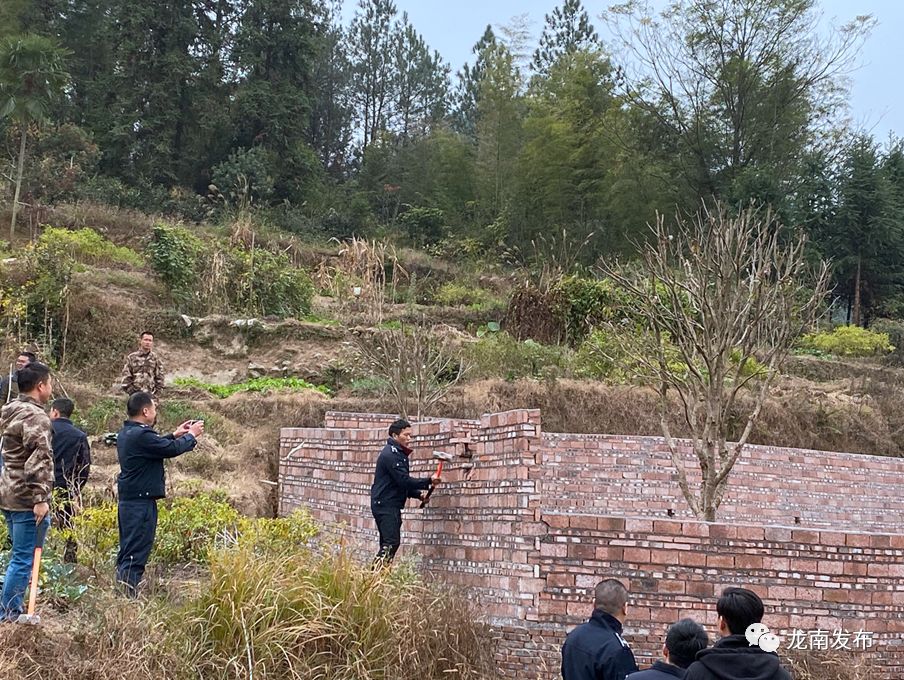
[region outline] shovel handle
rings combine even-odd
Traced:
[[[31,577],[29,599],[27,613],[29,616],[33,615],[36,605],[36,600],[41,562],[44,542],[49,527],[49,523],[45,517],[38,524],[36,528],[35,544]]]
[[[38,585],[38,580],[42,555],[43,547],[36,547],[34,551],[33,563],[31,577],[31,583],[27,613],[30,616],[34,615]]]

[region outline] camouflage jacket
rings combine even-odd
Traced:
[[[162,365],[157,355],[153,352],[136,351],[128,355],[122,374],[121,388],[128,394],[143,391],[156,396],[164,388],[164,375]]]
[[[0,473],[0,508],[13,511],[33,510],[34,505],[43,502],[50,502],[54,478],[54,469],[52,447],[52,426],[49,417],[38,403],[27,397],[22,396],[11,402],[0,409],[0,429],[3,439],[3,467]]]

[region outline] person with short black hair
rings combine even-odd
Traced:
[[[17,379],[17,374],[20,369],[29,364],[35,363],[37,359],[36,355],[32,352],[28,351],[21,351],[17,356],[14,366],[11,367],[9,373],[0,379],[0,397],[4,403],[8,403],[17,397],[19,393],[19,389]]]
[[[720,638],[713,647],[699,652],[695,661],[687,670],[684,680],[742,680],[752,678],[759,680],[791,680],[791,675],[781,666],[779,658],[774,652],[768,652],[755,645],[751,645],[746,637],[746,630],[753,624],[761,623],[764,616],[763,602],[755,592],[744,588],[730,587],[724,590],[716,605]]]
[[[86,434],[72,423],[71,418],[74,411],[74,403],[69,398],[58,398],[51,402],[50,415],[53,429],[54,485],[59,500],[56,515],[61,528],[68,529],[72,527],[72,521],[81,504],[81,494],[89,476],[91,461],[90,445]],[[64,562],[76,563],[77,544],[70,536],[66,542],[64,553]]]
[[[119,547],[116,563],[116,577],[129,596],[136,597],[154,541],[157,523],[157,500],[165,497],[165,479],[164,460],[178,456],[194,449],[204,430],[204,421],[185,421],[171,434],[160,436],[153,428],[157,418],[157,410],[153,396],[146,392],[136,392],[129,397],[127,405],[128,418],[117,436],[117,449],[120,471],[117,482],[119,495],[118,506]]]
[[[52,427],[44,408],[52,393],[50,369],[41,363],[34,362],[23,366],[17,372],[19,394],[17,399],[3,406],[0,412],[0,432],[2,436],[4,465],[0,474],[0,505],[11,540],[10,558],[0,597],[0,621],[15,621],[24,611],[24,595],[29,583],[38,528],[43,524],[48,524],[54,472],[51,443]]]
[[[628,644],[622,636],[623,624],[627,617],[628,590],[618,579],[606,579],[599,582],[594,590],[594,610],[589,621],[577,627],[568,634],[562,649],[562,676],[564,680],[625,680],[626,676],[638,670],[634,656]]]
[[[154,341],[154,334],[149,331],[143,331],[140,336],[139,349],[128,355],[122,373],[121,389],[130,395],[141,391],[146,392],[157,398],[164,387],[164,373],[162,364],[157,354],[153,351]]]
[[[680,620],[669,627],[662,651],[663,660],[655,662],[651,668],[627,676],[627,680],[672,680],[684,678],[688,667],[695,659],[697,654],[709,646],[709,638],[704,628],[692,619],[686,618]]]
[[[378,457],[371,492],[371,509],[378,530],[380,546],[375,563],[387,564],[392,561],[401,543],[402,510],[408,498],[424,498],[427,490],[441,481],[439,476],[435,474],[428,478],[414,478],[409,475],[409,457],[412,451],[409,447],[411,439],[411,424],[402,418],[392,423],[389,428],[389,438]]]

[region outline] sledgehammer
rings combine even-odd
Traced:
[[[37,591],[44,540],[45,540],[49,525],[47,521],[43,519],[38,525],[36,531],[35,544],[28,606],[27,613],[20,615],[16,621],[17,623],[35,625],[40,624],[40,616],[35,613]]]
[[[439,460],[436,475],[441,477],[444,462],[449,462],[453,460],[452,454],[440,451],[433,451],[432,457]],[[436,486],[431,486],[419,507],[423,508],[427,505],[435,487]]]

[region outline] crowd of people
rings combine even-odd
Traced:
[[[41,526],[50,524],[52,503],[56,523],[63,528],[69,527],[80,506],[81,494],[90,473],[91,451],[87,437],[71,420],[76,405],[67,397],[54,398],[50,369],[31,352],[22,351],[1,384],[7,402],[0,411],[0,505],[8,528],[10,557],[0,597],[0,622],[16,620],[23,613],[36,540]],[[662,649],[662,659],[641,672],[622,630],[629,608],[629,590],[617,579],[603,579],[594,590],[594,610],[588,622],[570,631],[562,648],[562,680],[744,680],[790,680],[777,655],[750,643],[745,633],[764,618],[764,605],[755,592],[741,588],[726,588],[716,605],[720,638],[711,648],[705,628],[692,619],[681,619],[668,629]],[[164,384],[163,366],[153,349],[153,333],[141,334],[139,348],[126,358],[120,388],[127,394],[126,419],[116,438],[119,473],[117,480],[119,549],[116,560],[116,580],[129,597],[137,596],[154,542],[157,523],[157,501],[166,496],[164,461],[193,450],[204,431],[204,421],[185,421],[171,434],[161,435],[155,431],[159,396]],[[373,568],[389,566],[401,544],[402,510],[410,497],[426,502],[432,489],[442,481],[439,470],[429,477],[412,478],[409,467],[411,424],[401,419],[390,424],[387,442],[377,458],[371,493],[371,508],[380,541]],[[66,541],[64,560],[74,562],[77,558],[75,541]]]
[[[53,521],[62,529],[70,528],[81,505],[81,495],[90,474],[91,450],[87,435],[71,422],[76,404],[66,396],[55,398],[51,371],[33,352],[21,351],[0,384],[5,404],[0,412],[0,506],[6,523],[10,557],[0,594],[0,622],[15,622],[24,612],[25,595],[29,585],[37,539],[47,533],[39,530]],[[116,561],[116,579],[128,596],[136,596],[154,543],[157,521],[157,501],[166,496],[164,461],[194,449],[204,432],[204,421],[186,421],[172,433],[161,436],[154,429],[160,392],[164,384],[164,371],[158,355],[153,351],[154,337],[150,331],[140,335],[139,349],[126,357],[120,387],[126,393],[125,420],[116,440],[120,470],[117,481],[119,548]],[[70,534],[65,543],[63,561],[77,561],[77,545]]]

